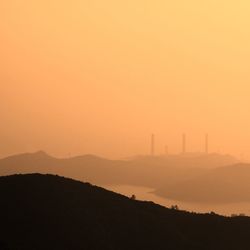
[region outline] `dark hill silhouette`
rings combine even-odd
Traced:
[[[101,185],[112,184],[124,184],[144,186],[155,188],[161,187],[166,183],[173,184],[177,181],[181,181],[199,176],[208,172],[208,167],[213,168],[236,162],[234,158],[226,155],[208,154],[210,155],[198,154],[173,155],[158,157],[141,156],[128,160],[110,160],[91,155],[87,155],[63,159],[58,159],[50,156],[44,152],[40,151],[32,154],[24,154],[13,156],[0,160],[0,176],[21,173],[45,173],[56,174]]]
[[[172,185],[168,185],[166,184],[162,187],[156,190],[156,194],[173,199],[178,200],[184,201],[205,202],[222,202],[250,202],[250,164],[236,164],[234,165],[217,168],[212,170],[207,173],[196,178],[178,182]]]
[[[29,174],[0,177],[1,216],[0,241],[4,249],[15,250],[42,250],[46,249],[61,250],[67,249],[74,250],[82,249],[93,250],[132,250],[162,249],[175,250],[218,250],[244,250],[249,248],[250,218],[244,217],[227,218],[213,214],[196,214],[164,208],[151,202],[136,201],[123,196],[89,184],[51,175]]]

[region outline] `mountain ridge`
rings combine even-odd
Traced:
[[[205,250],[214,249],[245,250],[249,244],[250,222],[250,217],[239,217],[231,218],[210,214],[197,214],[165,208],[151,202],[137,201],[93,185],[63,177],[52,175],[30,174],[26,175],[16,175],[0,177],[1,216],[0,241],[8,250],[17,250],[68,249],[75,250],[82,249],[95,250],[99,249],[108,250],[126,250],[130,249],[137,250],[157,249],[180,250]]]

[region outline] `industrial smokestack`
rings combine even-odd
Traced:
[[[165,147],[165,155],[168,155],[169,154],[169,150],[167,144]]]
[[[185,154],[186,152],[186,134],[183,134],[182,137],[182,153]]]
[[[155,136],[153,133],[151,136],[151,156],[154,156],[155,154]]]
[[[208,146],[209,142],[209,138],[207,133],[205,136],[205,153],[208,154],[209,150],[209,144]]]

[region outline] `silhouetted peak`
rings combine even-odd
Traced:
[[[51,156],[47,153],[44,151],[41,150],[37,151],[33,153],[27,153],[22,155],[25,156],[29,158],[42,159],[55,158]]]
[[[45,151],[41,150],[40,150],[31,154],[33,154],[33,155],[46,157],[50,157]]]
[[[26,160],[30,159],[34,160],[34,159],[36,160],[47,159],[51,159],[55,158],[51,156],[44,151],[41,150],[36,152],[30,153],[23,153],[11,156],[4,158],[4,160]]]

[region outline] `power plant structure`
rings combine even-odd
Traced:
[[[209,144],[208,146],[209,142],[209,138],[207,133],[205,136],[205,153],[208,154],[209,152]]]
[[[182,135],[182,154],[185,154],[186,152],[186,135],[184,132]]]
[[[182,138],[181,150],[181,154],[186,154],[188,153],[187,148],[187,138],[186,133],[183,133],[181,138]],[[204,148],[199,152],[205,154],[209,154],[209,135],[205,133]],[[156,155],[155,148],[155,134],[151,134],[150,147],[150,156],[154,156]],[[165,145],[164,148],[164,153],[166,156],[169,155],[169,149],[168,145]]]
[[[155,136],[153,133],[151,136],[151,149],[150,147],[151,152],[151,156],[154,156],[155,154]]]
[[[165,145],[165,155],[168,155],[169,154],[169,150],[167,145]]]

